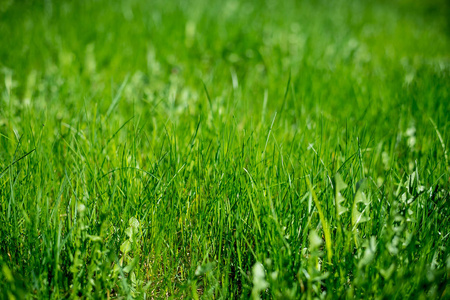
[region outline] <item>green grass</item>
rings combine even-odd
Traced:
[[[12,299],[109,298],[262,299],[363,298],[450,298],[450,152],[450,6],[445,0],[349,1],[202,1],[131,0],[115,1],[29,1],[0,0],[0,298]]]

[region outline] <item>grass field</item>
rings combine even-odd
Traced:
[[[450,299],[450,4],[447,0],[345,1],[128,0],[32,1],[0,0],[0,299],[118,298],[157,299],[234,299],[395,298]]]

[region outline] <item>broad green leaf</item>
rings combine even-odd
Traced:
[[[317,249],[321,246],[323,242],[321,238],[319,236],[315,230],[311,230],[309,234],[309,238],[311,250]]]
[[[380,269],[380,273],[385,280],[388,280],[394,272],[396,268],[396,266],[393,262],[388,269]]]
[[[370,242],[367,243],[365,251],[363,256],[360,260],[358,264],[358,268],[363,268],[363,267],[368,265],[372,262],[375,257],[375,255],[377,248],[377,244],[376,239],[373,235],[370,239]]]
[[[368,216],[368,212],[370,201],[370,199],[366,197],[366,196],[363,191],[363,190],[365,186],[365,179],[363,179],[357,183],[357,190],[354,199],[352,209],[352,226],[353,230],[356,229],[356,226],[361,223],[368,221],[370,219]],[[364,204],[362,205],[362,209],[360,212],[358,209],[358,204],[361,204],[359,203]]]
[[[139,262],[139,258],[137,257],[135,257],[128,265],[124,267],[123,272],[128,273],[130,273],[135,267],[138,263]]]
[[[129,252],[131,249],[131,244],[129,240],[126,240],[120,247],[121,252],[125,254]]]
[[[132,265],[128,265],[124,267],[123,270],[124,273],[128,273],[132,270],[133,266]]]
[[[128,239],[132,240],[133,234],[133,229],[130,227],[129,227],[125,230],[125,234],[130,238]]]
[[[132,217],[129,219],[129,223],[130,227],[132,227],[134,229],[138,229],[139,227],[139,222],[136,218]]]
[[[347,186],[347,185],[343,180],[340,174],[336,172],[335,179],[335,202],[336,212],[336,216],[338,219],[340,215],[348,211],[348,209],[342,205],[345,200],[346,199],[342,196],[341,191],[348,187]]]
[[[96,242],[101,242],[102,240],[103,239],[99,236],[90,235],[88,234],[87,236],[91,241]]]
[[[253,281],[252,298],[255,299],[260,299],[260,292],[264,290],[269,287],[268,283],[265,279],[265,271],[263,266],[260,262],[256,262],[252,269],[253,277]]]
[[[2,269],[4,276],[8,282],[13,282],[14,278],[11,271],[10,270],[6,264],[3,264]]]
[[[200,276],[205,274],[212,270],[214,268],[215,264],[213,263],[205,263],[207,264],[203,264],[199,266],[198,266],[195,272],[196,277],[197,276]]]

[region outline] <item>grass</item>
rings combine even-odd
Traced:
[[[30,1],[1,1],[0,13],[0,297],[7,299],[112,298],[266,299],[359,298],[450,298],[450,219],[450,116],[450,40],[447,1],[250,1],[162,1]]]

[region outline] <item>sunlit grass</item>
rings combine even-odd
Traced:
[[[189,299],[276,298],[450,298],[449,207],[450,44],[448,16],[449,6],[445,1],[193,1],[97,1],[4,1],[0,7],[0,295],[7,299],[38,298],[185,298]]]

